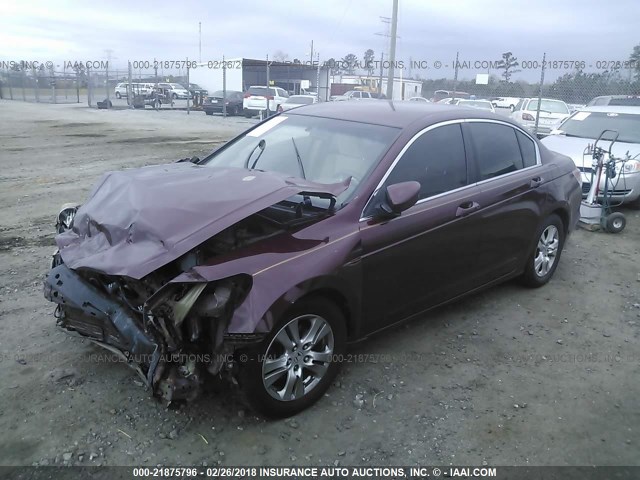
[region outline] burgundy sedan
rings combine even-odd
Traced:
[[[270,416],[292,415],[321,398],[335,376],[347,344],[471,293],[517,277],[533,288],[546,284],[555,273],[567,234],[576,226],[581,196],[580,175],[571,159],[548,150],[518,125],[497,115],[476,110],[433,104],[380,102],[333,102],[306,106],[272,117],[243,133],[204,159],[109,173],[100,180],[83,206],[63,208],[58,219],[57,253],[45,284],[45,296],[57,305],[57,323],[120,355],[132,366],[155,395],[170,401],[196,398],[212,375],[236,379],[254,408]]]

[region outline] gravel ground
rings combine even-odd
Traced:
[[[53,248],[53,221],[61,203],[84,200],[90,187],[104,171],[165,162],[206,152],[256,121],[239,118],[206,117],[203,113],[135,111],[97,111],[81,105],[39,105],[0,100],[0,379],[0,465],[154,465],[158,464],[239,465],[481,464],[498,465],[640,465],[640,347],[640,214],[627,209],[628,227],[620,236],[578,230],[569,238],[555,278],[544,288],[531,291],[511,282],[474,296],[351,348],[352,358],[325,397],[312,408],[287,421],[268,421],[247,411],[234,388],[222,388],[186,405],[166,408],[144,390],[133,371],[123,365],[105,361],[105,351],[56,328],[52,305],[44,300],[41,285]]]

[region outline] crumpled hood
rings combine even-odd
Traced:
[[[55,237],[63,260],[72,269],[87,268],[111,275],[122,275],[139,279],[177,258],[231,225],[263,209],[301,192],[338,195],[347,189],[350,179],[341,184],[323,185],[271,172],[250,171],[245,169],[206,167],[185,162],[105,173],[75,216],[73,229]]]
[[[584,152],[588,145],[593,145],[596,140],[587,138],[569,137],[562,135],[550,135],[540,141],[549,149],[572,158],[577,167],[592,168],[592,159],[591,155],[583,155]],[[640,145],[636,144],[620,142],[617,142],[613,145],[612,152],[615,157],[624,158],[628,150],[632,158],[640,153]],[[601,141],[598,145],[608,149],[610,141]]]

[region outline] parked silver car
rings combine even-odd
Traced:
[[[292,95],[283,103],[279,105],[278,110],[280,112],[289,110],[305,105],[309,105],[318,102],[318,97],[315,95]]]
[[[535,131],[536,118],[538,107],[538,98],[526,98],[520,100],[516,106],[510,117],[515,120],[526,128],[531,132],[541,136],[547,135],[571,114],[568,106],[564,101],[553,99],[541,99],[540,106],[540,115],[538,123],[537,131]]]
[[[622,159],[629,157],[627,160],[616,165],[616,175],[613,179],[612,194],[611,199],[640,208],[640,107],[604,106],[600,107],[586,107],[575,113],[543,139],[542,143],[550,149],[571,157],[576,165],[582,173],[583,196],[587,194],[591,186],[592,176],[592,158],[587,148],[594,143],[604,130],[611,130],[618,133],[618,137],[612,148],[612,155]],[[614,137],[614,133],[609,133],[603,138],[608,139]],[[603,146],[608,148],[609,142],[603,141]],[[604,177],[600,183],[600,187],[604,188]]]

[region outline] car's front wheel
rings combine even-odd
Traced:
[[[552,214],[541,225],[537,233],[537,242],[532,254],[529,256],[522,279],[525,284],[531,287],[539,287],[547,283],[553,275],[559,262],[565,238],[565,230],[563,222],[558,215]]]
[[[240,383],[249,404],[257,411],[271,417],[285,417],[296,414],[315,403],[327,390],[338,371],[340,358],[344,353],[346,345],[346,331],[344,315],[336,305],[322,297],[309,297],[298,302],[283,318],[259,346],[238,356],[241,364]]]

